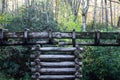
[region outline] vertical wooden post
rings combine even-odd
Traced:
[[[76,45],[76,38],[75,29],[73,29],[72,36],[72,44],[74,48]]]
[[[4,34],[2,34],[6,31],[8,31],[8,29],[1,28],[0,31],[0,44],[3,44],[5,40],[4,39]],[[7,42],[7,39],[6,40]],[[3,42],[3,40],[4,40],[4,41]]]
[[[52,42],[52,30],[50,28],[48,33],[49,41],[50,45]]]
[[[100,31],[95,31],[95,36],[94,43],[95,45],[99,45],[100,43]]]
[[[24,36],[23,34],[24,38],[24,43],[26,44],[28,40],[27,41],[28,37],[28,33],[29,29],[25,29],[24,32]]]
[[[3,29],[0,29],[0,44],[2,44],[3,38]]]

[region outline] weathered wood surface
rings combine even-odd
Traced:
[[[37,72],[46,73],[62,73],[63,74],[73,72],[75,73],[76,72],[76,68],[75,67],[73,68],[42,68],[38,70],[35,68],[31,68],[32,72],[39,71]],[[81,71],[82,69],[80,66],[79,70]]]
[[[41,68],[40,71],[40,73],[45,74],[55,74],[53,75],[60,74],[73,74],[77,71],[76,70],[75,68]]]
[[[56,55],[53,54],[49,55],[45,55],[43,54],[38,57],[41,59],[63,59],[67,58],[68,59],[72,59],[76,57],[73,55],[62,55],[54,54]]]
[[[107,43],[106,42],[104,43],[96,44],[93,42],[89,43],[91,42],[78,42],[75,44],[82,46],[120,46],[120,44],[118,43],[109,43],[111,42]],[[57,44],[62,45],[72,45],[72,42],[60,42]]]
[[[75,47],[70,48],[58,47],[46,47],[34,46],[36,47],[32,48],[32,50],[35,54],[35,52],[39,54],[36,57],[33,53],[31,56],[32,60],[34,57],[34,59],[31,63],[31,70],[33,73],[32,78],[40,80],[74,80],[80,76],[79,79],[82,77],[81,72],[80,75],[77,75],[76,73],[77,69],[75,65],[76,65],[76,61],[75,60],[76,58],[74,52],[76,52],[77,49],[78,51],[82,49],[83,48]],[[82,62],[79,62],[77,63],[81,65],[78,65],[79,67],[79,71],[82,71],[82,67],[81,69]],[[57,52],[57,54],[56,54],[53,52]],[[58,53],[59,52],[61,53]]]
[[[60,67],[74,67],[75,66],[75,62],[69,62],[65,61],[67,62],[40,62],[41,66],[44,67],[53,67],[51,68]]]
[[[76,38],[79,39],[94,39],[95,37],[95,33],[97,32],[76,32]],[[49,38],[49,33],[47,32],[28,32],[28,38],[38,38],[42,39],[45,38]],[[116,39],[116,38],[120,33],[120,32],[100,32],[100,39]],[[24,34],[23,36],[24,32],[4,32],[3,34],[4,38],[24,38]],[[52,32],[52,38],[72,38],[72,32]]]
[[[40,72],[42,74],[69,74],[77,72],[76,71],[76,69],[74,68],[42,68],[38,70],[35,68],[31,68],[32,72]]]
[[[41,67],[46,67],[53,68],[60,67],[58,68],[64,67],[62,68],[67,67],[75,67],[75,62],[69,61],[64,61],[62,62],[40,62]],[[31,62],[31,66],[33,66],[38,65],[34,62]],[[82,62],[79,62],[79,65],[82,65]]]
[[[0,30],[0,38],[2,42],[1,41],[0,46],[10,46],[25,45],[29,45],[42,44],[40,45],[49,44],[62,44],[58,42],[60,41],[54,41],[54,39],[71,39],[73,41],[72,44],[70,43],[65,43],[64,45],[75,45],[73,46],[77,45],[92,46],[120,46],[120,32],[98,32],[100,31],[96,32],[27,32],[29,31],[21,32],[1,32]],[[90,42],[84,43],[77,43],[76,39],[94,39],[93,43],[88,43]],[[100,43],[98,42],[102,39],[109,40],[107,39],[111,40],[113,39],[117,41],[114,43]],[[43,41],[33,42],[29,42],[30,39],[49,39],[49,41]],[[15,39],[15,41],[14,42],[4,41],[8,39]],[[16,41],[16,39],[18,40],[20,41]],[[97,42],[99,43],[96,43]]]
[[[71,67],[75,66],[75,62],[69,62],[65,61],[67,62],[43,62],[39,63],[41,64],[41,66],[45,67],[49,66],[47,67]],[[80,65],[82,65],[82,62],[79,62]]]
[[[41,80],[74,80],[75,78],[75,76],[73,75],[42,75],[38,78]],[[33,78],[35,78],[34,74],[32,77]]]
[[[34,45],[38,44],[43,45],[49,44],[46,40],[46,43],[36,42],[29,43],[31,42],[25,43],[23,42],[19,43],[21,42],[8,43],[4,43],[0,44],[0,46],[19,46],[22,45],[22,46],[26,45],[24,46],[29,45]],[[93,43],[85,42],[76,43],[77,45],[84,46],[120,46],[120,40],[119,43],[101,43],[96,45],[93,41]],[[56,43],[52,43],[56,45],[58,44],[61,45],[74,45],[70,42],[60,42]]]
[[[42,47],[38,49],[43,52],[49,51],[53,51],[64,52],[72,52],[76,50],[76,47],[69,48],[65,48],[64,46],[64,48],[60,47],[44,47],[46,48],[43,47],[42,49]],[[34,47],[30,50],[36,50],[36,47]],[[83,50],[83,48],[79,48],[79,50]]]
[[[39,57],[41,61],[42,61],[52,62],[50,61],[54,62],[65,61],[73,61],[75,57],[73,56],[75,55],[40,55]]]

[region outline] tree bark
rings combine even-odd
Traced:
[[[101,1],[102,11],[102,23],[104,23],[104,1],[103,0]]]
[[[116,7],[114,3],[114,26],[116,26]]]
[[[5,10],[5,0],[2,0],[2,13],[0,14],[3,14]]]
[[[94,0],[94,11],[93,22],[92,29],[95,29],[96,27],[96,12],[97,4],[97,0]]]
[[[111,21],[111,25],[113,28],[113,14],[112,11],[113,13],[112,6],[112,0],[110,0],[110,9]]]
[[[107,4],[107,0],[105,0],[105,9],[106,21],[105,19],[106,23],[106,29],[108,32],[108,13]]]
[[[89,6],[89,0],[83,0],[82,1],[82,31],[86,31],[86,19]],[[85,1],[86,1],[86,5],[85,6]]]
[[[120,27],[120,17],[119,15],[117,26]]]

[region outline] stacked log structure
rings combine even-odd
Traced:
[[[82,64],[82,58],[80,53],[82,48],[76,47],[69,48],[61,47],[40,47],[38,44],[36,47],[32,48],[33,54],[31,54],[31,75],[32,73],[31,78],[31,80],[81,80],[82,76],[82,70],[81,72]],[[53,52],[51,53],[49,55],[49,52]],[[58,53],[55,53],[56,52]]]

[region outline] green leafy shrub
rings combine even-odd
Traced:
[[[84,77],[84,79],[82,80],[120,80],[120,75],[119,77],[120,71],[120,61],[119,63],[120,59],[120,56],[119,51],[120,53],[120,48],[118,47],[89,47],[85,48],[87,50],[84,53],[84,57],[85,57],[83,61],[84,63],[83,71]]]
[[[2,49],[2,51],[0,59],[0,65],[1,69],[0,69],[2,72],[3,73],[8,77],[12,77],[16,79],[19,79],[25,75],[25,74],[30,72],[29,65],[29,56],[30,52],[26,49],[28,48],[23,47],[25,48],[21,47],[4,47],[6,48]]]
[[[93,28],[93,22],[92,22],[88,24],[87,25],[87,29],[86,27],[87,31],[93,31],[98,30],[102,32],[103,32],[107,31],[106,29],[106,25],[103,23],[96,23],[96,27]],[[108,26],[108,31],[112,31],[113,31],[117,30],[114,28],[113,29],[111,25]]]
[[[1,21],[4,22],[4,26],[3,24],[4,28],[10,29],[8,30],[11,31],[22,31],[26,28],[32,29],[38,31],[52,29],[54,31],[58,31],[59,29],[57,21],[55,20],[54,19],[53,15],[51,11],[48,12],[49,16],[50,16],[49,19],[46,18],[47,14],[46,16],[47,12],[42,12],[38,10],[32,9],[31,8],[31,7],[24,8],[23,6],[22,10],[19,11],[21,11],[18,15],[12,16],[12,14],[6,14],[4,15],[4,19]],[[38,12],[39,14],[39,15],[37,14]]]

